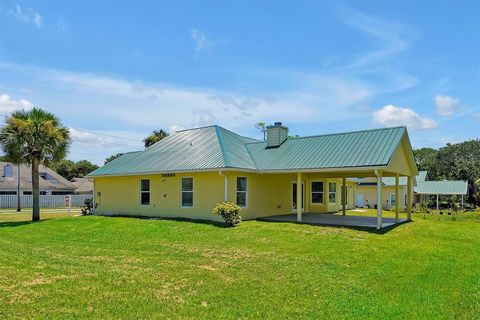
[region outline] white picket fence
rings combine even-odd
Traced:
[[[64,195],[40,195],[40,208],[46,208],[67,207]],[[17,195],[0,195],[0,208],[17,208]],[[92,197],[92,195],[71,195],[71,207],[79,207],[84,205],[85,200]],[[29,208],[33,206],[32,195],[21,195],[21,206],[25,208]]]

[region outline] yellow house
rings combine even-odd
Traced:
[[[288,138],[288,128],[278,122],[267,128],[266,142],[241,136],[217,125],[179,131],[142,151],[126,154],[87,175],[94,180],[94,201],[97,205],[95,214],[112,215],[179,217],[198,219],[217,219],[211,213],[214,206],[220,201],[228,201],[238,204],[241,208],[242,219],[253,219],[266,216],[296,213],[298,222],[302,220],[302,213],[326,213],[353,208],[355,204],[355,183],[347,178],[372,176],[411,177],[418,174],[406,128],[401,127],[295,138]],[[382,217],[378,212],[378,226],[381,227]],[[411,187],[411,178],[407,178]],[[378,185],[380,194],[382,185]]]
[[[375,208],[377,205],[377,185],[376,178],[358,178],[350,180],[357,182],[355,189],[355,206],[361,208],[365,207],[370,208]],[[394,208],[396,203],[395,182],[395,178],[391,177],[382,177],[382,207],[388,209]],[[407,203],[407,178],[402,176],[399,180],[399,189],[398,200],[400,208],[405,208]],[[413,198],[413,190],[411,190],[411,195]]]

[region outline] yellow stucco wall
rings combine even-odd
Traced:
[[[377,186],[356,186],[356,194],[364,194],[364,204],[366,207],[367,203],[372,209],[377,203]],[[390,195],[395,193],[395,187],[391,186],[382,186],[382,207],[386,207],[390,208],[391,206]],[[400,207],[404,207],[406,201],[405,197],[407,193],[407,189],[406,186],[399,186],[399,195],[400,201],[399,203]]]
[[[157,175],[114,177],[95,177],[95,188],[97,208],[97,214],[114,215],[128,215],[195,218],[200,219],[215,219],[211,212],[215,204],[224,200],[224,177],[217,172],[207,172],[203,173],[179,174],[168,177]],[[292,213],[292,185],[297,178],[297,174],[266,174],[231,172],[222,173],[228,177],[228,201],[236,203],[236,177],[246,177],[248,185],[247,192],[247,206],[242,209],[241,214],[244,219],[252,219],[263,216]],[[302,180],[305,184],[305,212],[334,212],[341,209],[341,179],[325,179],[313,174],[302,174]],[[181,177],[194,177],[194,204],[192,208],[181,208]],[[311,181],[324,181],[324,204],[312,204],[310,195]],[[151,200],[148,206],[140,205],[140,179],[150,179]],[[337,182],[336,203],[328,204],[328,182]],[[348,188],[348,207],[354,207],[355,192],[353,183],[347,182]]]

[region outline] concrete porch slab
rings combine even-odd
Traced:
[[[302,224],[317,225],[345,226],[350,227],[356,227],[377,228],[377,217],[370,217],[349,215],[345,215],[312,213],[303,213],[302,218]],[[285,215],[277,215],[258,218],[259,221],[282,222],[298,223],[296,214],[287,214]],[[407,219],[399,219],[396,223],[394,218],[383,218],[382,228],[390,227],[407,222]]]

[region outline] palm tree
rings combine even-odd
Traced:
[[[146,148],[156,143],[165,138],[169,135],[167,132],[162,129],[158,130],[154,130],[152,134],[148,136],[143,140],[145,147]]]
[[[4,153],[16,163],[26,163],[31,165],[32,175],[32,186],[33,204],[32,221],[36,221],[40,220],[39,199],[40,194],[39,177],[39,165],[43,163],[47,164],[51,162],[59,161],[65,157],[71,141],[68,127],[62,126],[60,120],[53,114],[38,108],[34,108],[28,111],[23,110],[15,111],[6,119],[6,125],[0,129],[0,142]]]

